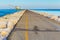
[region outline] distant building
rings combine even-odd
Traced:
[[[17,10],[21,8],[19,6],[15,6],[15,7]]]

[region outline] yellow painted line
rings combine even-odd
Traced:
[[[28,16],[29,15],[25,14],[25,28],[28,29]],[[25,34],[25,40],[28,40],[28,31],[26,31]]]

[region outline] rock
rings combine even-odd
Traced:
[[[8,22],[4,19],[0,19],[0,29],[2,29],[6,28],[6,23]]]
[[[6,38],[14,27],[14,26],[18,21],[23,14],[25,12],[23,11],[19,12],[15,12],[17,13],[7,15],[0,18],[0,35],[2,39]]]
[[[3,37],[7,37],[6,36],[8,33],[9,32],[3,31],[2,30],[1,34]]]
[[[60,18],[58,18],[57,21],[60,22]]]
[[[49,18],[55,20],[58,19],[58,16],[52,16],[53,17]]]
[[[9,20],[8,24],[7,24],[9,29],[12,30],[14,26],[14,24],[10,21]]]

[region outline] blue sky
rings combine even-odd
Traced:
[[[53,9],[60,9],[60,0],[0,0],[0,9],[2,9],[2,8],[15,8],[13,6],[16,6],[17,5],[17,6],[20,6],[21,8],[24,8],[24,9],[37,9],[37,8],[43,8],[43,9],[46,9],[47,8],[47,9],[50,9],[53,8]],[[13,5],[13,6],[12,6]]]

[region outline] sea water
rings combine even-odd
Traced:
[[[60,16],[60,9],[30,9],[28,10],[34,11],[40,13],[41,12],[45,12],[51,14],[58,16]],[[24,9],[17,10],[15,9],[0,9],[0,17],[4,16],[8,14],[12,14],[16,12],[24,10]]]
[[[31,9],[31,11],[34,11],[39,13],[42,12],[46,12],[46,13],[58,16],[60,16],[60,9]]]
[[[22,9],[18,10],[14,9],[0,9],[0,17],[4,16],[8,14],[12,14],[19,11],[22,11]]]
[[[0,17],[4,16],[8,14],[12,14],[16,12],[22,11],[22,8],[21,10],[11,9],[0,9]],[[7,40],[6,36],[4,39],[0,34],[0,40]]]

